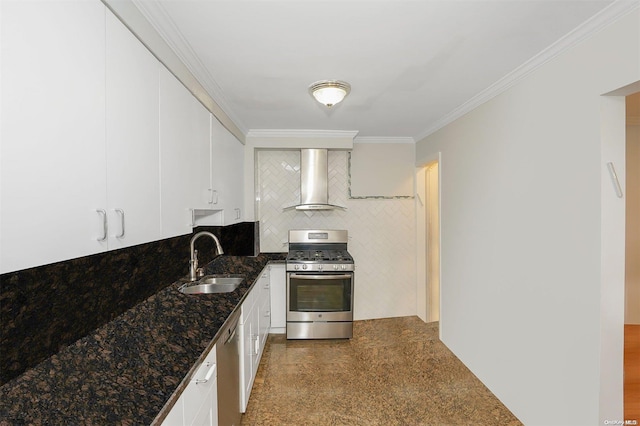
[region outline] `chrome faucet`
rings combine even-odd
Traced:
[[[189,281],[196,281],[197,277],[196,278],[198,266],[197,250],[195,250],[195,241],[202,236],[208,236],[212,238],[215,242],[217,251],[219,255],[224,254],[223,250],[217,237],[212,233],[207,231],[203,231],[198,233],[193,236],[190,242],[190,258]]]

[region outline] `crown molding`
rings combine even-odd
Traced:
[[[399,144],[404,143],[415,144],[415,140],[411,137],[357,137],[354,139],[354,143],[368,143],[372,144],[374,143],[378,143],[393,144],[391,143]]]
[[[246,134],[247,138],[321,138],[325,139],[340,138],[348,138],[353,140],[359,132],[357,131],[323,130],[297,129],[251,129]]]
[[[437,121],[425,131],[417,136],[414,140],[419,141],[432,134],[507,90],[531,73],[560,54],[624,16],[640,7],[640,0],[616,0],[611,4],[560,39],[489,87],[455,109]]]
[[[233,122],[242,133],[246,135],[247,131],[246,127],[239,118],[233,112],[226,101],[223,91],[195,53],[189,43],[170,17],[163,6],[157,2],[138,0],[129,0],[136,6],[151,25],[155,29],[194,76],[201,83],[217,105]]]

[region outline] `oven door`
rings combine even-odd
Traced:
[[[353,321],[353,273],[287,273],[287,321],[299,322],[306,321]]]

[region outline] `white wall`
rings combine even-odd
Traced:
[[[383,197],[406,196],[413,197],[415,192],[414,177],[415,144],[411,141],[410,143],[386,143],[382,142],[368,143],[354,143],[350,163],[351,170],[350,191],[352,197]]]
[[[260,222],[260,243],[262,252],[285,252],[289,229],[347,229],[349,233],[348,251],[353,255],[356,264],[354,304],[354,316],[356,320],[416,315],[415,213],[414,199],[349,199],[348,194],[348,151],[329,150],[329,203],[345,206],[348,210],[320,211],[309,212],[291,211],[283,212],[282,208],[298,204],[300,194],[300,150],[258,150],[256,165],[257,179],[257,200],[256,217]],[[413,161],[406,166],[413,172]]]
[[[639,16],[637,9],[606,28],[543,65],[513,87],[417,144],[417,164],[423,164],[437,152],[441,152],[441,336],[446,345],[527,425],[597,425],[606,419],[622,421],[622,359],[617,324],[622,325],[622,297],[602,297],[601,240],[602,199],[610,196],[611,184],[601,184],[605,160],[601,143],[601,95],[640,79]],[[609,397],[600,391],[604,364],[611,366],[612,376],[607,385],[615,390]],[[611,343],[601,330],[614,324]],[[601,355],[602,346],[612,343],[611,351]],[[616,165],[624,170],[624,160]]]

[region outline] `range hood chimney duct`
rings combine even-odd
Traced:
[[[345,210],[345,207],[329,204],[328,199],[328,149],[301,149],[300,181],[300,204],[285,208],[284,211],[294,209],[303,211],[318,210],[327,210],[340,209]]]

